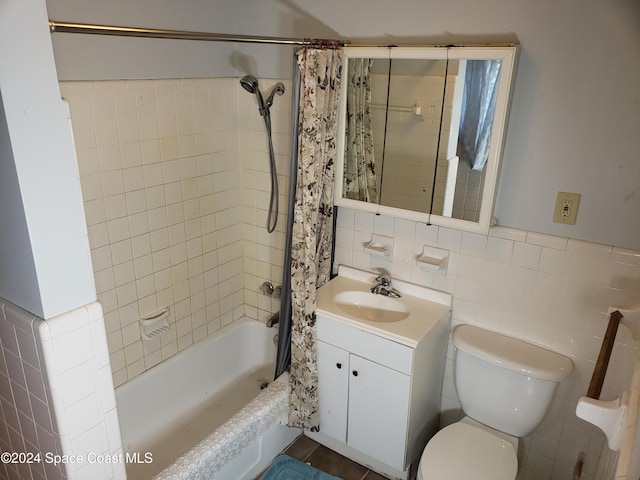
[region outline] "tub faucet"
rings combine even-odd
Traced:
[[[372,287],[371,292],[374,294],[378,294],[395,298],[401,297],[401,295],[396,289],[392,287],[391,282],[391,275],[386,269],[382,268],[376,268],[379,273],[375,280],[379,283]]]
[[[273,314],[272,313],[271,317],[267,320],[266,325],[267,328],[271,328],[277,324],[279,323],[279,312],[277,312]]]

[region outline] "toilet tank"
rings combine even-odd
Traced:
[[[559,382],[572,373],[574,367],[572,361],[567,357],[538,346],[500,334],[469,325],[460,325],[454,330],[453,339],[456,354],[455,361],[455,378],[456,388],[461,405],[466,415],[492,428],[517,437],[523,437],[529,434],[541,423],[547,412]]]

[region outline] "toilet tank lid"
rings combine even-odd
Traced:
[[[469,325],[460,325],[454,329],[453,338],[453,344],[455,348],[488,362],[517,372],[522,374],[543,380],[560,381],[572,373],[574,366],[572,361],[565,356],[538,346],[517,339]]]

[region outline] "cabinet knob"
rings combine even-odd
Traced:
[[[336,363],[336,367],[339,369],[343,368],[342,367],[342,364],[340,363]]]
[[[358,376],[358,371],[354,370],[355,371],[352,371],[353,376]]]

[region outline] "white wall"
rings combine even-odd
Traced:
[[[217,77],[233,76],[236,72],[236,64],[242,61],[235,58],[233,44],[149,39],[132,39],[84,35],[78,36],[55,34],[53,38],[56,55],[56,62],[61,80],[94,79]],[[105,2],[74,0],[48,2],[49,19],[56,21],[74,22],[141,27],[175,29],[223,33],[233,33],[235,29],[233,18],[233,2],[212,2],[204,0],[189,0],[176,3],[169,0],[154,1],[150,0],[132,2],[123,0]]]
[[[3,193],[3,220],[9,221],[0,228],[0,296],[45,319],[55,316],[93,301],[95,297],[78,173],[65,107],[60,98],[45,11],[44,2],[25,2],[15,0],[3,2],[0,8],[0,57],[2,61],[0,72],[0,86],[5,124],[0,128],[3,186],[9,189]],[[64,281],[60,277],[60,272],[65,272]]]
[[[140,3],[67,0],[47,0],[52,19],[119,23],[260,35],[345,38],[357,42],[433,44],[437,43],[518,42],[522,45],[495,213],[503,225],[632,248],[640,247],[640,196],[636,190],[640,180],[640,164],[637,160],[640,120],[640,57],[628,53],[640,49],[640,4],[635,0],[570,0],[559,4],[552,0],[532,2],[501,0],[480,4],[471,0],[440,1],[404,0],[400,8],[397,2],[361,0],[316,2],[311,0],[237,0],[212,7],[209,2],[193,0],[175,10],[168,1]],[[141,40],[102,38],[99,50],[93,40],[61,34],[54,36],[56,57],[62,78],[94,78],[98,75],[146,74],[191,76],[201,74],[201,62],[185,59],[179,52],[196,54],[200,46],[178,47],[172,42],[148,41],[161,52],[145,57]],[[213,46],[205,57],[215,76],[226,76],[230,70],[275,78],[291,76],[290,47],[235,47],[233,54],[221,46]],[[576,226],[567,226],[551,222],[557,190],[583,194]],[[98,57],[108,65],[108,73],[98,62]]]
[[[480,4],[471,0],[439,1],[408,0],[400,2],[357,0],[348,2],[303,0],[279,2],[236,0],[236,23],[239,31],[259,31],[265,34],[303,34],[306,26],[314,32],[329,35],[333,32],[354,42],[417,43],[446,43],[496,41],[518,41],[521,49],[495,213],[500,224],[508,226],[632,248],[640,247],[640,194],[640,164],[636,153],[640,150],[640,56],[628,54],[640,48],[640,3],[634,0],[616,0],[611,2],[570,0],[560,3],[550,0],[531,2],[500,0]],[[557,190],[581,193],[582,198],[576,226],[566,226],[551,222]],[[292,22],[283,22],[279,11],[273,4],[294,6],[306,13]]]
[[[2,161],[0,165],[0,203],[3,207],[0,211],[0,240],[0,271],[7,273],[0,275],[0,292],[17,304],[30,305],[34,308],[41,305],[34,261],[29,238],[29,234],[19,187],[15,163],[11,146],[11,141],[5,116],[3,102],[0,96],[0,157]]]

